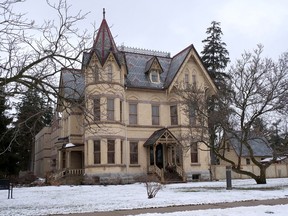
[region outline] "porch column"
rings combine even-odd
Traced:
[[[57,150],[58,163],[57,164],[57,170],[58,170],[62,169],[63,165],[62,164],[63,159],[62,158],[62,151],[61,150]]]
[[[153,144],[153,158],[154,166],[156,166],[156,148],[157,144],[155,144],[157,143]]]
[[[166,169],[166,164],[167,158],[166,160],[167,152],[166,143],[162,143],[162,158],[163,156],[162,160],[163,164],[163,169],[166,170],[165,167]]]
[[[66,163],[66,168],[68,168],[68,169],[72,167],[70,166],[71,162],[70,159],[71,161],[71,151],[67,151],[69,152],[66,152],[66,160],[67,158]]]

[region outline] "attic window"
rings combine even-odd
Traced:
[[[159,83],[159,72],[155,70],[152,70],[150,73],[150,78],[151,82],[155,83]]]

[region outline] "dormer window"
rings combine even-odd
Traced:
[[[162,68],[160,63],[156,56],[154,56],[148,61],[147,61],[145,69],[145,72],[148,76],[149,74],[150,81],[153,83],[160,83],[160,73],[164,72],[163,71],[163,68]]]
[[[151,82],[155,83],[159,83],[159,72],[155,70],[151,70],[150,74],[150,78]]]

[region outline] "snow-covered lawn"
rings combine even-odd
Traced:
[[[159,207],[178,205],[199,204],[240,201],[245,200],[259,200],[263,199],[288,198],[288,178],[283,178],[279,179],[268,179],[266,185],[258,185],[252,180],[232,180],[233,190],[226,190],[226,181],[212,182],[196,182],[190,183],[165,185],[153,199],[147,199],[146,189],[144,185],[139,183],[128,185],[106,186],[54,186],[14,188],[13,195],[13,199],[7,199],[7,191],[0,190],[0,215],[14,215],[35,215],[64,214],[84,212],[105,211],[124,209]],[[265,206],[259,207],[245,207],[231,209],[217,210],[194,211],[193,215],[236,215],[245,214],[243,208],[248,210],[250,215],[263,215],[264,213],[275,212],[276,207]],[[281,206],[277,206],[278,213],[275,215],[287,214],[288,206],[285,205]],[[191,212],[178,213],[164,214],[169,216],[180,215],[192,215]],[[253,208],[255,214],[251,214],[251,208]],[[144,214],[148,216],[159,214]]]

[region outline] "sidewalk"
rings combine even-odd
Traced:
[[[205,209],[219,209],[238,207],[265,205],[288,205],[288,198],[280,198],[280,199],[258,200],[253,200],[237,202],[225,203],[204,204],[200,205],[195,205],[175,206],[169,207],[151,208],[143,209],[123,210],[109,211],[103,212],[81,213],[77,213],[65,215],[56,215],[59,216],[113,216],[119,216],[134,215],[148,213],[165,213],[181,211],[206,210]]]

